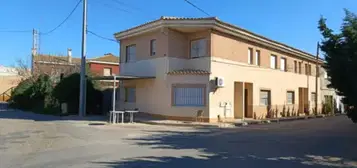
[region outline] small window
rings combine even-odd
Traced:
[[[311,101],[314,102],[316,101],[316,94],[317,93],[313,92],[311,94]]]
[[[305,75],[309,75],[309,68],[307,63],[305,63]]]
[[[205,91],[204,87],[189,87],[173,86],[173,93],[172,91],[173,97],[173,106],[204,106],[205,104]]]
[[[298,70],[297,67],[298,69],[297,65],[297,61],[294,61],[294,73],[297,73],[298,71]]]
[[[271,101],[271,97],[270,92],[269,90],[261,90],[260,93],[260,105],[262,105],[266,106],[270,105]]]
[[[280,63],[281,63],[280,68],[282,71],[286,71],[286,58],[281,58]]]
[[[150,55],[152,56],[156,55],[156,39],[152,39],[151,41],[150,39]]]
[[[136,88],[125,88],[125,102],[135,102],[136,100]]]
[[[112,74],[112,68],[104,68],[103,71],[103,76],[111,76]]]
[[[136,58],[136,45],[129,45],[131,46],[127,46],[126,49],[126,62],[134,62]]]
[[[261,66],[260,65],[260,50],[256,50],[255,55],[255,65]]]
[[[195,40],[191,41],[191,45],[190,52],[191,58],[195,58],[207,56],[207,44],[206,39],[197,39],[199,40]]]
[[[275,55],[271,55],[270,60],[270,68],[275,69],[277,69],[277,56]]]
[[[294,104],[295,102],[295,96],[294,91],[287,91],[287,104]]]
[[[302,72],[302,64],[303,63],[299,62],[299,66],[298,69],[299,67],[298,71],[299,69],[299,74],[303,73]]]
[[[248,64],[253,64],[253,49],[252,48],[248,48]]]
[[[308,66],[308,75],[312,75],[312,67],[310,63]]]

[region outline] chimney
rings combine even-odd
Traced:
[[[70,65],[72,62],[72,49],[68,48],[67,51],[67,60]]]

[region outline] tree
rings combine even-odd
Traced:
[[[357,70],[357,15],[345,9],[345,16],[339,33],[335,32],[327,26],[325,18],[321,17],[318,23],[318,27],[323,37],[321,48],[325,55],[326,63],[324,66],[329,77],[330,83],[330,87],[337,89],[337,94],[343,96],[343,103],[347,105],[348,108],[347,113],[348,117],[354,122],[357,123],[357,76],[353,75]]]

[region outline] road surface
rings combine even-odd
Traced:
[[[313,167],[357,167],[357,125],[352,123],[347,117],[343,116],[287,122],[277,124],[259,125],[229,129],[218,129],[159,126],[138,124],[116,125],[101,125],[94,122],[64,120],[58,117],[40,115],[29,113],[0,111],[0,168],[13,168],[24,167],[28,168],[69,167],[77,168],[94,167],[112,168],[129,167],[175,167],[179,168],[192,166],[201,167]]]

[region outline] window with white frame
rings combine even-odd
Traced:
[[[190,54],[191,58],[195,58],[207,56],[207,43],[206,39],[199,39],[191,41]]]
[[[252,48],[248,48],[248,64],[253,64],[253,49]]]
[[[135,102],[136,100],[136,88],[131,88],[127,87],[129,88],[125,88],[125,102]]]
[[[103,76],[111,76],[112,74],[112,68],[103,68]]]
[[[255,55],[255,65],[261,66],[260,65],[260,50],[256,50]]]
[[[270,68],[275,69],[277,69],[277,56],[275,55],[271,55],[270,60]]]
[[[136,45],[129,45],[131,46],[127,46],[126,49],[126,62],[131,62],[135,61],[136,57]]]
[[[295,96],[294,91],[287,91],[287,104],[294,104],[295,102]]]
[[[266,106],[270,105],[271,101],[270,90],[260,90],[260,105],[262,105]]]
[[[286,71],[286,58],[281,58],[280,61],[280,70],[285,71]]]
[[[311,94],[311,102],[315,102],[316,100],[316,94],[317,93],[313,92]]]
[[[156,39],[152,39],[151,41],[150,39],[150,55],[152,56],[156,55]]]
[[[205,87],[198,87],[200,86],[195,87],[182,85],[183,86],[177,85],[172,87],[173,91],[172,90],[173,97],[172,95],[173,101],[173,106],[204,106],[205,104]]]

